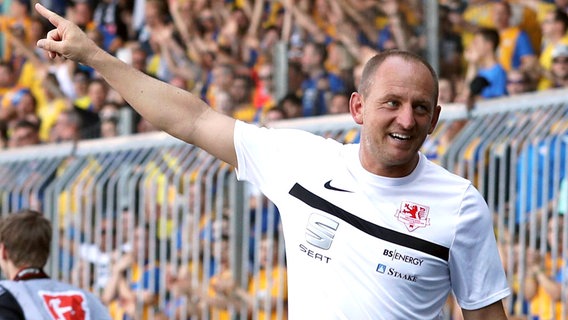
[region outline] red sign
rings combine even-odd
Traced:
[[[86,299],[82,293],[77,291],[69,291],[65,292],[40,292],[40,295],[48,312],[54,320],[83,320],[88,319],[87,314],[88,312]]]

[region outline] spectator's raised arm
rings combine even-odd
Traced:
[[[143,74],[96,46],[77,26],[42,6],[37,3],[36,8],[41,15],[47,18],[56,28],[48,33],[47,37],[38,41],[38,47],[48,51],[51,58],[61,55],[67,58],[90,66],[97,70],[114,89],[147,120],[157,127],[182,140],[202,148],[217,157],[232,165],[237,164],[233,138],[234,119],[227,117],[216,112],[196,96]]]
[[[357,6],[353,4],[359,1],[336,0],[338,4],[345,14],[351,18],[357,25],[365,35],[369,39],[375,39],[377,36],[377,30],[372,26],[374,25],[372,21],[368,21],[368,19],[357,10]],[[337,33],[340,37],[344,34],[341,31]],[[372,7],[368,8],[371,9]]]
[[[286,10],[291,11],[296,22],[311,35],[315,42],[325,42],[325,33],[317,25],[313,20],[308,13],[305,12],[296,5],[294,4],[292,0],[284,0],[282,3]]]

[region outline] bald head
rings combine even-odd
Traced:
[[[434,83],[433,99],[436,101],[438,96],[438,81],[436,72],[427,61],[418,55],[407,51],[397,50],[387,50],[378,54],[373,57],[365,64],[358,89],[358,92],[364,97],[368,96],[370,88],[372,87],[374,76],[377,70],[386,60],[397,57],[407,62],[414,63],[426,67],[431,75]]]

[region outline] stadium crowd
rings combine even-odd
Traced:
[[[347,113],[350,93],[357,88],[363,64],[377,52],[397,48],[426,55],[426,36],[424,2],[417,0],[277,0],[39,0],[46,6],[76,23],[99,45],[140,71],[196,94],[217,110],[244,121],[267,125],[274,120]],[[459,101],[474,109],[476,101],[568,86],[568,1],[522,0],[501,1],[479,0],[439,0],[439,103],[443,105]],[[32,145],[108,137],[156,130],[137,115],[134,127],[124,131],[120,124],[131,107],[91,69],[61,58],[50,59],[34,45],[48,31],[49,25],[32,10],[33,0],[4,0],[0,4],[0,148],[7,149]],[[260,259],[261,271],[270,263],[269,275],[257,272],[246,289],[234,283],[225,257],[217,261],[206,296],[191,279],[191,264],[175,270],[137,265],[150,260],[133,247],[150,247],[148,226],[138,226],[130,242],[118,239],[115,221],[102,221],[100,231],[112,232],[113,244],[85,244],[78,248],[85,260],[98,263],[96,270],[85,271],[86,265],[77,262],[73,269],[75,278],[97,271],[94,281],[88,284],[109,308],[115,319],[130,319],[143,312],[145,319],[151,311],[156,317],[176,318],[179,314],[229,319],[229,311],[244,305],[251,309],[270,296],[280,299],[285,295],[286,271],[279,258],[263,252]],[[561,274],[552,275],[550,270],[562,270],[562,266],[543,271],[540,255],[530,252],[525,292],[526,302],[521,313],[537,315],[542,319],[550,319],[552,301],[561,301]],[[221,255],[229,253],[224,220],[220,219],[214,239]],[[281,52],[274,50],[279,42],[286,45],[287,74],[283,83],[276,81]],[[163,279],[171,297],[167,309],[155,309],[160,284],[157,279]],[[270,301],[260,314],[261,318],[276,317],[278,303]],[[441,142],[448,143],[466,123],[457,121]],[[265,240],[272,246],[280,240],[265,231],[259,245],[266,252]],[[134,278],[145,278],[142,282],[128,279],[127,274]],[[116,249],[112,256],[105,248]],[[263,300],[254,295],[261,290]],[[279,315],[286,313],[280,304]]]
[[[40,2],[81,26],[97,44],[143,72],[197,94],[214,108],[244,121],[262,123],[277,119],[314,116],[348,112],[347,102],[351,92],[356,88],[361,67],[375,52],[395,48],[426,54],[424,9],[421,1],[288,0],[284,1],[199,1],[181,0],[159,1],[125,0],[45,0]],[[467,1],[445,0],[439,6],[439,48],[440,100],[442,104],[473,101],[566,85],[568,62],[566,1]],[[129,107],[92,69],[61,59],[49,60],[34,44],[49,28],[31,9],[32,0],[2,1],[0,85],[1,111],[0,116],[1,142],[4,149],[23,145],[115,136],[120,134],[121,110]],[[287,48],[287,81],[274,82],[277,43],[285,43]],[[138,116],[133,127],[124,133],[146,132],[154,128]]]

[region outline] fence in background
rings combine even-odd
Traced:
[[[131,259],[135,261],[122,273],[136,293],[133,308],[153,318],[161,313],[172,318],[175,311],[201,318],[217,318],[228,315],[245,317],[249,311],[255,319],[272,310],[278,318],[286,318],[285,259],[277,209],[250,185],[237,182],[233,168],[215,159],[201,150],[162,133],[155,133],[104,140],[82,141],[77,144],[48,145],[0,152],[0,213],[4,215],[25,207],[40,209],[51,219],[56,229],[48,271],[54,277],[91,289],[102,296],[113,279],[112,267]],[[558,200],[568,195],[560,195],[560,185],[568,170],[566,151],[568,144],[568,91],[560,90],[482,102],[469,114],[459,105],[447,106],[438,127],[424,145],[423,153],[449,170],[470,179],[484,195],[495,218],[495,228],[511,287],[523,288],[528,247],[558,261],[566,261],[568,252],[567,215],[559,215]],[[357,134],[357,128],[348,115],[283,121],[274,126],[299,128],[342,141],[352,141]],[[237,286],[252,295],[246,308],[216,305],[212,288],[224,286],[234,293]],[[516,296],[505,301],[511,313],[522,314],[524,291],[516,289]],[[143,290],[155,292],[156,303],[150,308],[144,306]],[[460,124],[465,126],[449,143],[445,143],[452,128]],[[552,264],[553,273],[562,271],[564,263]],[[122,306],[115,300],[110,306],[118,313]],[[563,284],[562,305],[566,304],[566,284]],[[279,297],[276,304],[270,302],[270,296]],[[261,274],[271,275],[267,284]],[[549,234],[557,239],[547,243]],[[547,229],[548,221],[553,221],[552,227]]]

